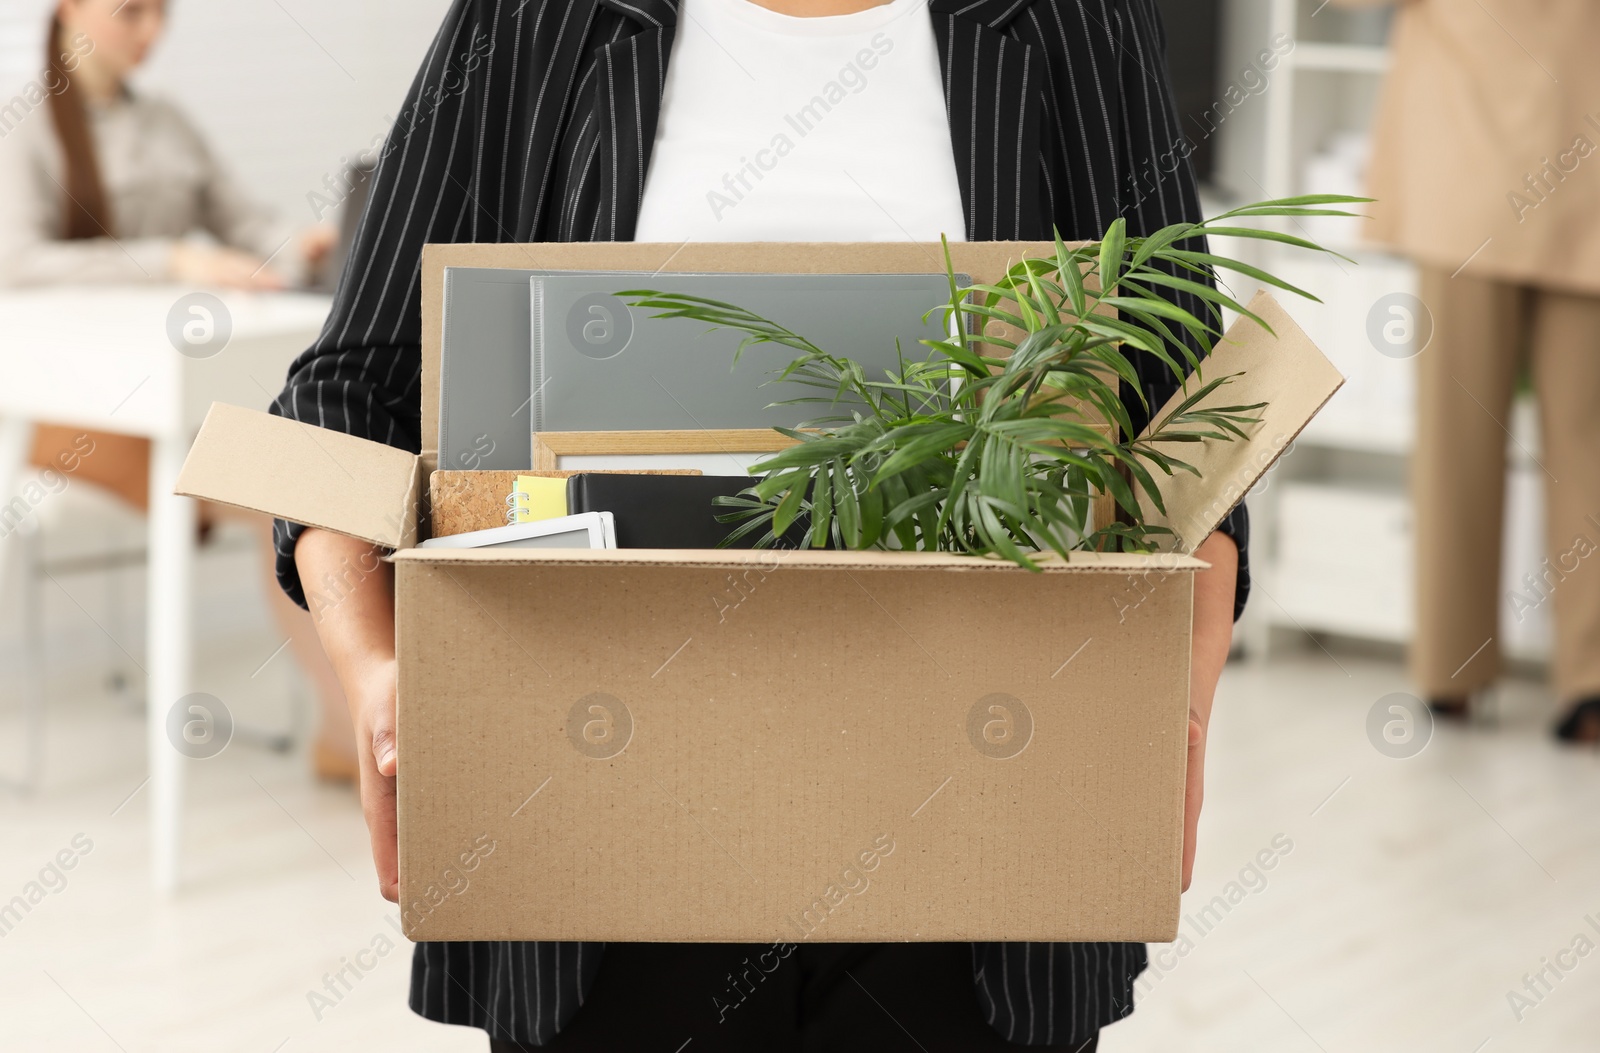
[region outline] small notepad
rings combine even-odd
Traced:
[[[563,478],[551,478],[531,476],[517,476],[513,491],[507,498],[507,521],[514,524],[534,522],[566,516],[569,511],[567,499],[567,481]]]

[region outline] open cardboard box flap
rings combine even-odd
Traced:
[[[326,529],[391,549],[404,549],[416,543],[419,524],[418,504],[423,488],[420,458],[407,451],[332,430],[241,407],[214,402],[179,473],[175,493],[257,511],[303,525]]]
[[[1247,440],[1152,443],[1160,453],[1195,466],[1198,475],[1179,470],[1170,477],[1156,476],[1165,508],[1165,516],[1142,500],[1147,524],[1168,527],[1174,532],[1166,539],[1169,550],[1192,554],[1269,469],[1345,380],[1271,294],[1262,290],[1247,307],[1270,328],[1241,315],[1177,394],[1152,415],[1152,428],[1194,391],[1217,376],[1233,376],[1198,403],[1195,408],[1267,404],[1250,414],[1259,420],[1246,428]]]

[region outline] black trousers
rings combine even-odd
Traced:
[[[984,1021],[972,978],[970,944],[806,944],[796,945],[611,943],[607,947],[591,993],[568,1027],[543,1049],[563,1053],[671,1053],[686,1046],[685,1053],[972,1053],[1041,1049],[1065,1053],[1093,1053],[1098,1036],[1070,1045],[1025,1047],[1007,1042]],[[532,1048],[493,1039],[491,1053],[531,1053]]]

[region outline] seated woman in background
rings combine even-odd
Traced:
[[[0,143],[0,286],[170,284],[268,290],[304,281],[331,249],[336,235],[325,225],[298,232],[249,198],[213,156],[200,132],[174,105],[133,92],[126,80],[144,61],[165,25],[166,0],[60,0],[50,22],[42,87],[47,97],[37,109],[9,119]],[[325,778],[350,782],[357,772],[352,729],[343,696],[304,613],[269,585],[268,600],[322,700],[322,727],[313,749],[314,767]],[[148,510],[149,444],[144,438],[91,432],[93,454],[80,459],[74,476],[102,485],[142,511]],[[49,467],[65,451],[84,450],[83,429],[41,423],[36,430],[32,464]],[[247,515],[209,504],[201,508],[202,533],[219,517]],[[252,516],[271,567],[271,521]]]

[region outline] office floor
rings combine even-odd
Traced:
[[[1496,727],[1439,730],[1420,756],[1390,760],[1369,742],[1365,721],[1373,702],[1404,684],[1394,663],[1308,647],[1263,665],[1230,666],[1216,713],[1200,859],[1179,945],[1156,949],[1135,1016],[1104,1034],[1106,1053],[1130,1051],[1583,1051],[1600,1040],[1600,863],[1600,755],[1558,751],[1544,736],[1548,703],[1534,685],[1511,686]],[[84,683],[58,682],[50,713],[48,784],[33,801],[0,794],[0,900],[9,900],[63,848],[80,855],[65,881],[0,939],[0,1043],[6,1050],[241,1051],[481,1051],[481,1033],[434,1026],[404,1008],[410,952],[391,927],[394,910],[377,898],[354,795],[312,783],[299,756],[280,756],[235,742],[219,758],[191,765],[183,895],[169,903],[150,898],[146,877],[142,718],[86,674]],[[242,680],[259,661],[260,638],[209,657]],[[328,997],[323,978],[367,950],[347,992]],[[1563,961],[1538,1002],[1524,991],[1524,975]],[[1278,861],[1262,882],[1243,870],[1278,837]],[[11,751],[20,738],[14,710],[0,714],[0,744]],[[246,686],[273,691],[272,666]],[[1507,993],[1524,992],[1519,1018]]]

